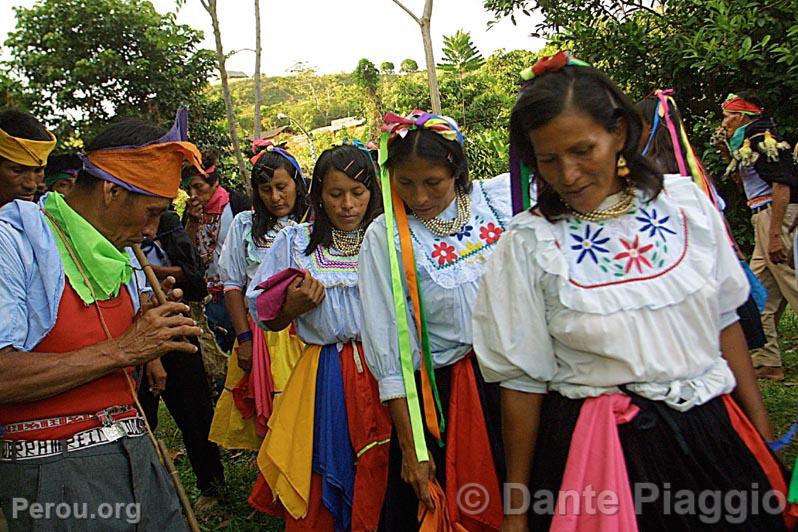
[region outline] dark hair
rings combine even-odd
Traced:
[[[296,196],[293,210],[291,215],[294,220],[299,221],[306,210],[305,198],[307,194],[304,178],[285,156],[276,151],[265,152],[258,160],[251,171],[252,202],[254,211],[253,215],[252,230],[253,241],[257,244],[263,244],[266,233],[276,225],[277,219],[267,208],[260,196],[258,189],[260,185],[271,181],[277,169],[282,169],[286,171],[295,183]]]
[[[109,148],[124,146],[134,146],[144,144],[162,137],[167,131],[150,123],[139,119],[126,119],[108,126],[86,145],[85,151],[89,152]],[[82,169],[78,173],[76,184],[77,188],[90,188],[102,181]]]
[[[392,139],[388,146],[388,157],[385,163],[386,168],[392,168],[409,160],[414,157],[424,159],[432,164],[448,167],[451,171],[457,183],[467,192],[471,192],[472,184],[469,178],[468,162],[461,144],[455,140],[448,140],[438,133],[429,129],[417,128],[409,131],[405,137],[397,136]]]
[[[317,160],[314,168],[309,198],[309,203],[315,208],[315,218],[309,243],[305,251],[305,255],[309,255],[319,246],[329,247],[332,242],[332,232],[333,226],[321,203],[321,197],[324,179],[331,170],[340,171],[352,179],[361,183],[370,191],[370,199],[360,228],[365,229],[383,210],[382,200],[374,162],[366,152],[352,145],[343,145],[334,147],[324,151]]]
[[[620,154],[626,159],[630,173],[626,180],[632,186],[644,192],[649,200],[654,199],[662,189],[663,183],[662,175],[649,160],[642,156],[640,144],[642,125],[640,115],[631,100],[603,73],[592,67],[569,65],[559,70],[543,74],[524,85],[511,113],[510,128],[510,142],[516,148],[522,160],[532,171],[536,170],[535,153],[528,136],[529,132],[547,124],[571,106],[588,115],[609,132],[616,131],[622,119],[626,121],[627,135],[625,144]],[[568,212],[568,207],[554,190],[541,179],[538,191],[538,202],[536,206],[548,220],[553,221]]]
[[[28,113],[17,109],[8,109],[0,112],[0,128],[9,135],[14,137],[37,141],[50,141],[51,137],[45,128],[35,117]]]
[[[219,155],[217,152],[210,150],[202,153],[202,167],[207,170],[213,167],[216,167],[213,172],[208,172],[207,176],[203,176],[196,168],[190,165],[184,166],[181,172],[181,182],[185,187],[193,177],[198,176],[202,178],[208,185],[213,185],[219,182],[222,175],[218,167],[219,159]]]
[[[45,175],[49,176],[60,172],[76,170],[82,168],[82,162],[76,153],[60,153],[53,155],[51,154],[48,158],[47,164],[45,168]]]

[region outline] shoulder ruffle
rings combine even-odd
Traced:
[[[472,204],[472,217],[460,233],[449,237],[435,237],[417,220],[411,217],[409,221],[416,255],[416,262],[432,280],[436,284],[444,288],[451,289],[466,283],[476,283],[482,275],[485,263],[491,254],[511,217],[511,203],[509,173],[491,179],[474,181],[471,194]],[[398,233],[395,238],[395,244],[399,246]]]
[[[718,247],[729,243],[716,241],[710,209],[713,208],[689,178],[678,176],[666,176],[664,189],[656,199],[646,204],[640,204],[637,211],[605,224],[576,223],[572,220],[562,220],[552,224],[542,217],[527,212],[517,215],[508,228],[519,232],[534,255],[536,263],[543,271],[557,278],[557,295],[564,306],[576,311],[601,314],[642,308],[657,309],[677,304],[706,285],[708,279],[712,278]],[[665,249],[663,243],[669,243],[670,248]]]

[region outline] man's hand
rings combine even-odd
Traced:
[[[297,317],[319,306],[324,299],[325,295],[325,287],[317,280],[312,277],[309,272],[305,272],[304,278],[296,278],[288,287],[286,293],[286,298],[283,307],[283,312],[290,316]]]
[[[253,346],[253,340],[249,340],[238,344],[237,359],[239,368],[245,372],[250,372],[252,368]]]
[[[191,318],[186,317],[181,314],[189,311],[189,307],[182,303],[169,302],[146,311],[115,341],[117,350],[124,358],[124,366],[132,366],[142,364],[172,351],[191,353],[197,352],[197,347],[184,339],[189,336],[200,336],[201,330]]]
[[[166,388],[167,373],[161,362],[161,360],[156,358],[147,363],[145,367],[146,376],[150,393],[157,398]]]
[[[768,252],[769,258],[772,264],[779,264],[787,261],[787,257],[780,235],[769,235]]]

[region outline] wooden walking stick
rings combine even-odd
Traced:
[[[187,521],[192,532],[200,532],[200,528],[189,499],[181,482],[178,473],[169,453],[167,446],[163,440],[156,440],[154,435],[147,424],[149,434],[158,454],[172,481],[184,512]],[[152,288],[159,305],[165,304],[167,300],[166,294],[164,293],[152,267],[138,244],[134,244],[132,248],[137,259],[144,272],[149,284]],[[136,395],[136,401],[138,406],[138,400]]]

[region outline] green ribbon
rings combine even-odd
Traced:
[[[530,194],[529,194],[531,182],[530,177],[530,172],[528,167],[525,163],[521,162],[520,164],[521,170],[521,191],[523,210],[529,210],[531,207]]]
[[[77,265],[74,261],[62,239],[61,232],[65,235],[73,252],[81,264],[94,292],[101,301],[110,299],[118,295],[120,287],[130,281],[133,271],[128,254],[119,250],[87,221],[68,205],[60,194],[52,192],[47,195],[43,210],[51,217],[45,217],[55,236],[55,240],[61,257],[65,272],[70,284],[84,303],[88,305],[95,302],[92,292],[86,284]],[[53,219],[59,227],[54,226]]]
[[[792,474],[788,491],[787,501],[790,503],[798,503],[798,457],[797,455]]]
[[[388,134],[384,133],[380,138],[379,155],[379,162],[381,185],[384,206],[387,240],[386,244],[388,249],[391,274],[391,282],[397,326],[400,361],[405,389],[416,456],[419,462],[429,461],[429,457],[424,434],[424,426],[421,411],[418,392],[415,381],[410,332],[407,316],[406,296],[402,282],[403,276],[401,271],[394,241],[395,236],[395,219],[391,191],[390,175],[385,164],[388,157],[387,145],[388,141]]]

